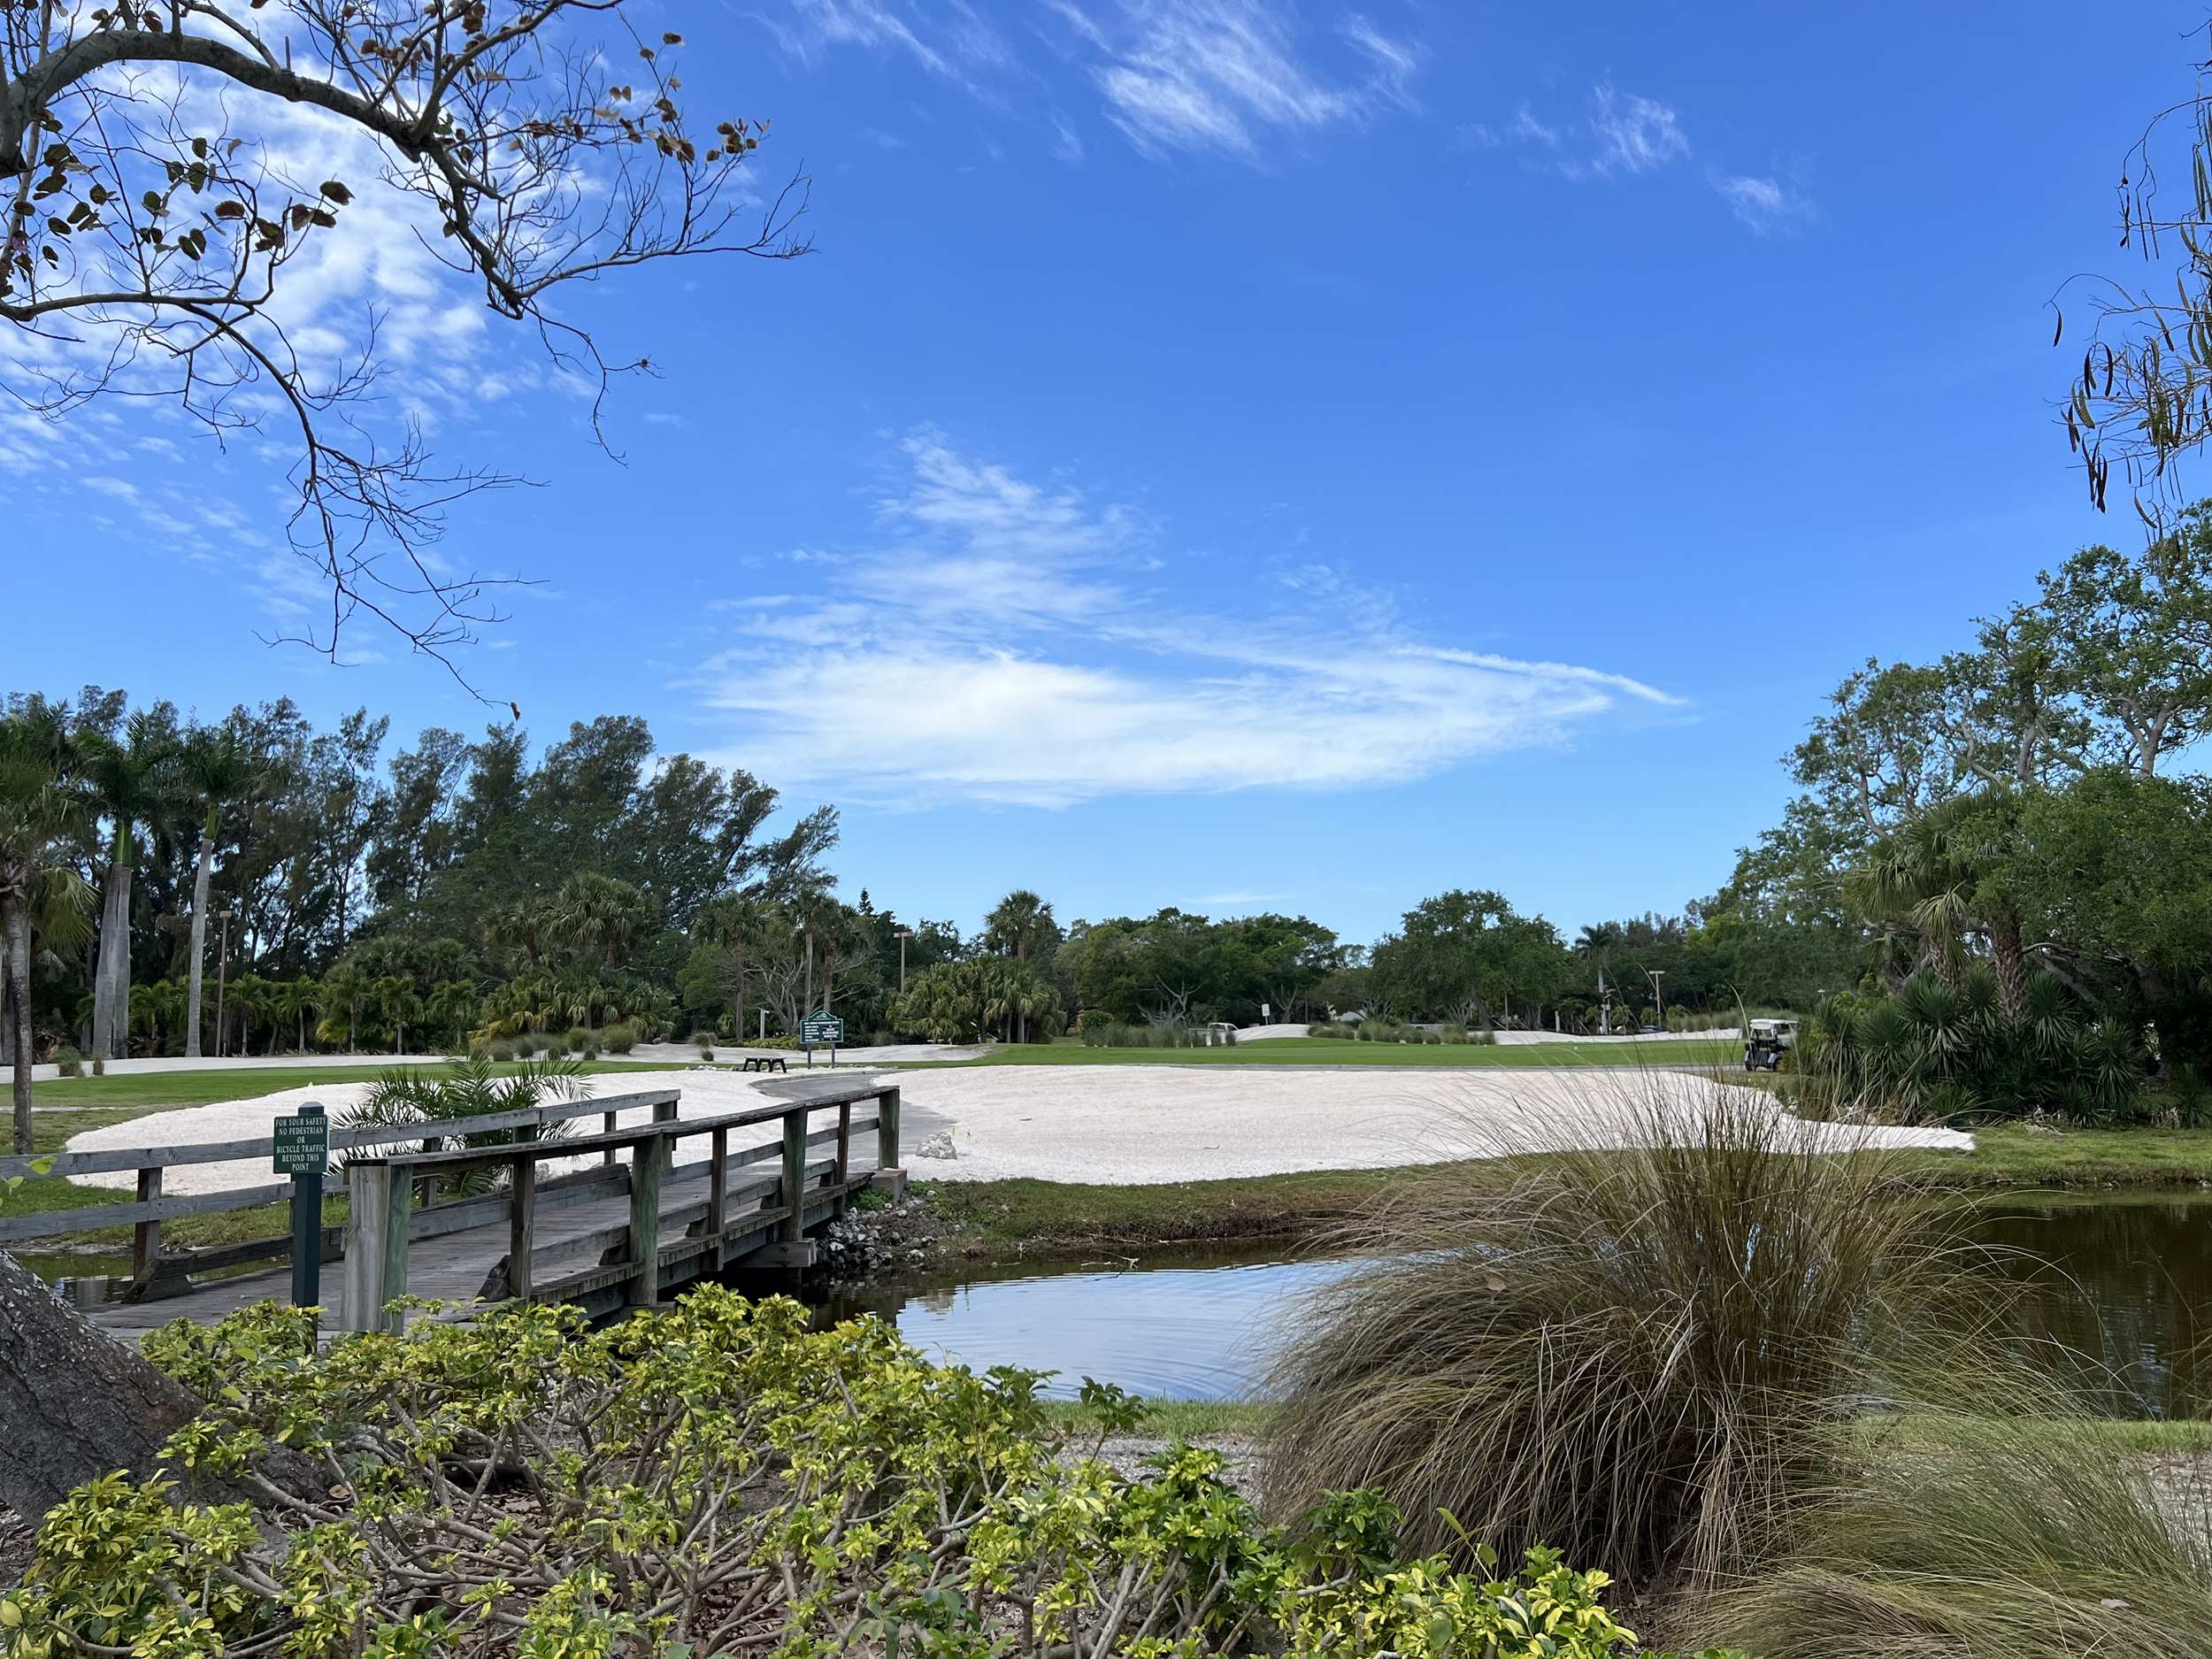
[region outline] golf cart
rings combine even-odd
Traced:
[[[1799,1022],[1793,1019],[1757,1018],[1751,1021],[1745,1048],[1745,1068],[1747,1071],[1756,1070],[1778,1071],[1784,1054],[1794,1044]]]

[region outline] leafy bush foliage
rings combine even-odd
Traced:
[[[83,1063],[81,1053],[73,1045],[63,1045],[56,1050],[54,1057],[59,1077],[73,1078],[82,1075]]]
[[[604,1028],[599,1034],[601,1044],[608,1053],[618,1055],[626,1055],[631,1052],[639,1040],[639,1033],[636,1027],[626,1022],[618,1022]]]
[[[1956,989],[1932,972],[1914,975],[1894,997],[1840,994],[1820,1003],[1802,1027],[1790,1064],[1802,1077],[1801,1094],[1825,1106],[1857,1104],[1893,1118],[1945,1120],[2015,1117],[2039,1110],[2058,1111],[2085,1121],[2111,1121],[2132,1111],[2146,1080],[2146,1059],[2131,1030],[2116,1020],[2089,1017],[2055,975],[2039,973],[2027,983],[2025,1008],[2016,1022],[2004,1018],[1994,973],[1978,964],[1960,975]]]
[[[25,1586],[0,1600],[0,1650],[28,1659],[79,1648],[172,1659],[260,1652],[396,1659],[495,1648],[537,1659],[703,1654],[805,1659],[862,1651],[970,1659],[1071,1654],[1144,1659],[1241,1653],[1484,1659],[1628,1659],[1637,1640],[1601,1604],[1607,1580],[1535,1548],[1517,1573],[1400,1557],[1396,1512],[1372,1493],[1330,1494],[1297,1530],[1271,1528],[1221,1479],[1218,1455],[1176,1444],[1132,1480],[1052,1429],[1038,1402],[1039,1372],[935,1366],[873,1318],[812,1333],[800,1306],[706,1287],[664,1310],[590,1333],[572,1310],[539,1307],[498,1309],[470,1326],[421,1320],[407,1336],[356,1335],[319,1357],[309,1321],[268,1304],[204,1330],[180,1323],[148,1340],[148,1355],[214,1402],[171,1448],[191,1471],[250,1479],[254,1457],[278,1441],[321,1467],[324,1488],[248,1505],[192,1506],[173,1486],[111,1476],[82,1487],[43,1520]],[[1106,1428],[1130,1427],[1140,1412],[1120,1391],[1086,1385]]]

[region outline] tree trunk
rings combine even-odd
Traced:
[[[127,1019],[127,990],[129,979],[129,913],[133,866],[120,859],[111,863],[105,878],[103,913],[96,968],[93,1050],[95,1056],[116,1059],[123,1055],[123,1034]]]
[[[12,1041],[12,1148],[16,1156],[27,1156],[32,1150],[32,1049],[30,1012],[30,928],[27,907],[18,898],[0,906],[0,944],[5,948],[4,972],[0,974],[6,989],[5,1002]]]
[[[199,842],[190,924],[187,1025],[184,1050],[186,1057],[201,1057],[203,977],[207,911],[214,843],[211,835],[204,832]]]
[[[735,966],[733,998],[733,1039],[741,1046],[748,1041],[746,1031],[746,964],[743,951],[733,949],[732,953]]]
[[[2019,924],[2008,919],[1992,923],[1989,929],[2001,1005],[2007,1020],[2016,1025],[2024,1018],[2027,1010],[2029,973]]]
[[[45,1285],[6,1252],[0,1252],[0,1417],[10,1431],[0,1438],[0,1501],[26,1518],[35,1518],[87,1480],[122,1467],[142,1476],[154,1471],[163,1441],[200,1409],[196,1397],[126,1346],[108,1337],[57,1299]]]

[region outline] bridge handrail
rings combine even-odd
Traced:
[[[872,1082],[793,1098],[773,1106],[681,1120],[672,1101],[648,1124],[569,1141],[519,1140],[493,1147],[395,1153],[349,1161],[349,1209],[345,1234],[347,1327],[355,1331],[402,1329],[418,1186],[430,1195],[440,1174],[501,1164],[511,1169],[511,1183],[494,1201],[510,1220],[507,1277],[511,1297],[531,1298],[539,1164],[546,1159],[634,1150],[626,1177],[630,1217],[621,1234],[621,1263],[596,1275],[621,1284],[629,1306],[651,1306],[658,1298],[662,1187],[672,1171],[674,1142],[703,1135],[712,1141],[702,1232],[687,1250],[719,1249],[730,1235],[727,1205],[731,1131],[773,1120],[781,1123],[780,1202],[773,1211],[755,1212],[745,1226],[772,1218],[781,1248],[800,1250],[806,1217],[809,1175],[810,1120],[818,1110],[836,1110],[835,1157],[831,1165],[839,1214],[851,1188],[850,1138],[855,1128],[874,1133],[878,1171],[895,1173],[900,1159],[900,1090],[895,1084]],[[852,1107],[869,1099],[877,1102],[876,1118],[856,1125]]]
[[[680,1090],[667,1089],[563,1102],[428,1125],[366,1125],[330,1130],[330,1143],[333,1152],[388,1143],[396,1140],[428,1138],[431,1129],[439,1136],[454,1136],[545,1125],[615,1111],[663,1105],[679,1101]],[[234,1141],[52,1155],[50,1167],[39,1171],[33,1166],[48,1164],[45,1156],[0,1157],[0,1179],[41,1172],[59,1177],[240,1161],[273,1156],[273,1136]]]

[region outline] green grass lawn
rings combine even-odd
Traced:
[[[1275,1039],[1216,1048],[1157,1048],[1088,1047],[1071,1038],[1044,1044],[999,1045],[981,1060],[956,1064],[1000,1065],[1091,1064],[1360,1065],[1450,1068],[1741,1064],[1742,1046],[1733,1039],[1688,1038],[1629,1042],[1594,1041],[1586,1043],[1499,1044],[1414,1044],[1310,1037]]]

